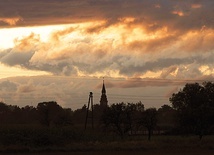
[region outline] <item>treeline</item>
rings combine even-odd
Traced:
[[[70,109],[64,109],[54,101],[49,101],[51,102],[43,102],[38,104],[37,107],[30,106],[26,106],[21,108],[16,105],[8,105],[2,102],[0,102],[0,124],[1,126],[10,125],[38,125],[40,124],[47,127],[52,126],[66,125],[71,124],[71,120],[73,111]]]
[[[140,134],[144,131],[148,129],[150,134],[153,129],[157,130],[161,132],[171,129],[175,126],[175,110],[168,105],[164,105],[158,109],[153,108],[145,109],[143,104],[141,102],[135,103],[115,103],[108,107],[103,107],[97,104],[93,108],[94,130],[113,132],[123,137],[127,134]],[[0,102],[0,126],[13,125],[31,125],[45,127],[55,127],[70,126],[78,128],[82,128],[84,131],[85,125],[87,107],[85,105],[80,109],[73,111],[69,108],[63,108],[58,104],[54,100],[49,102],[43,102],[38,104],[37,107],[30,106],[26,106],[21,108],[17,106],[11,105],[7,105],[4,103]],[[91,130],[91,111],[89,111],[89,117],[87,123],[87,129]],[[153,122],[148,122],[150,120]]]
[[[144,104],[140,102],[136,103],[116,103],[107,107],[103,107],[99,105],[94,105],[93,110],[93,116],[94,130],[100,133],[108,133],[117,135],[123,139],[127,136],[131,136],[147,134],[150,141],[152,134],[168,134],[179,135],[183,134],[198,135],[200,139],[205,135],[210,135],[214,133],[214,82],[205,82],[202,84],[195,83],[191,84],[186,84],[183,89],[176,93],[174,93],[170,99],[171,105],[163,105],[160,109],[152,108],[145,109]],[[42,102],[35,107],[31,106],[26,106],[21,108],[17,106],[0,103],[0,127],[15,125],[24,126],[39,126],[49,128],[68,127],[75,128],[81,131],[85,131],[85,124],[87,107],[85,105],[81,108],[73,111],[72,109],[66,108],[62,108],[59,104],[54,101]],[[91,129],[91,119],[88,119],[86,130]],[[92,116],[92,111],[89,111],[89,116]]]
[[[183,89],[176,93],[172,94],[169,100],[173,106],[163,105],[160,109],[152,108],[145,109],[142,103],[133,104],[131,103],[126,104],[122,103],[114,104],[107,108],[102,116],[103,123],[105,124],[106,128],[111,130],[120,135],[122,139],[126,133],[133,134],[137,134],[147,130],[148,137],[149,141],[153,132],[160,133],[158,134],[189,135],[198,135],[201,140],[204,135],[209,135],[214,134],[214,82],[204,82],[203,84],[195,83],[190,84],[186,84]]]

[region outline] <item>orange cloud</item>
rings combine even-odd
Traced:
[[[183,16],[185,16],[185,13],[181,11],[174,11],[171,13],[182,17]]]
[[[29,36],[21,38],[22,39],[16,38],[14,39],[14,43],[16,48],[20,51],[27,51],[33,48],[40,43],[40,36],[33,33],[32,32]]]
[[[14,17],[10,18],[0,18],[0,21],[2,21],[10,25],[11,26],[13,26],[17,24],[18,22],[23,20],[23,18],[19,17]]]
[[[190,1],[183,1],[159,0],[158,3],[153,1],[144,0],[120,1],[91,1],[87,0],[75,1],[62,0],[60,1],[48,2],[45,0],[36,1],[30,0],[28,2],[22,1],[0,2],[0,7],[2,19],[8,23],[15,24],[18,19],[10,20],[5,20],[11,16],[16,17],[19,13],[25,21],[23,22],[18,22],[18,26],[46,25],[59,24],[71,23],[94,22],[103,20],[107,22],[106,26],[117,24],[119,22],[125,22],[131,24],[140,24],[149,25],[155,22],[160,26],[166,26],[171,27],[175,30],[176,29],[182,29],[182,25],[189,25],[188,29],[193,29],[193,25],[195,25],[194,27],[198,28],[198,20],[200,20],[200,15],[205,14],[207,19],[212,18],[212,10],[210,6],[213,4],[210,0],[204,0],[197,3]],[[179,25],[176,23],[181,19],[172,18],[171,13],[180,16],[184,16],[187,18],[184,20],[180,20],[181,24]],[[20,7],[26,7],[29,9],[23,9]],[[198,12],[193,11],[198,8],[202,8],[197,10]],[[5,26],[4,24],[0,23],[0,25]],[[187,14],[190,17],[186,17]],[[213,26],[213,22],[211,25]]]
[[[69,34],[73,32],[74,30],[75,32],[75,28],[73,27],[69,27],[71,28],[67,28],[63,30],[54,31],[51,35],[51,40],[52,38],[54,42],[60,42],[60,38]]]
[[[59,75],[73,75],[98,76],[131,77],[137,75],[140,77],[146,77],[150,71],[155,74],[148,76],[149,77],[177,77],[177,72],[181,75],[182,65],[187,66],[188,69],[184,72],[191,72],[186,77],[191,76],[193,71],[195,75],[201,76],[201,72],[197,68],[199,63],[204,63],[205,59],[212,59],[212,49],[214,48],[212,43],[213,37],[211,28],[206,28],[188,32],[182,33],[182,31],[175,31],[169,27],[165,26],[159,26],[158,22],[154,23],[136,24],[131,24],[123,20],[127,20],[131,22],[136,19],[124,19],[112,25],[105,26],[105,21],[102,25],[98,22],[89,22],[69,25],[52,31],[49,35],[50,37],[45,41],[40,41],[40,35],[33,33],[26,37],[22,38],[18,38],[14,41],[16,46],[12,49],[3,51],[0,55],[0,61],[5,64],[13,66],[14,65],[19,65],[28,69],[45,71]],[[98,26],[102,26],[102,30],[95,33],[90,33],[86,30]],[[145,28],[148,26],[157,26],[153,31],[149,31]],[[214,62],[208,61],[208,65]],[[19,51],[23,51],[21,55]],[[206,55],[203,51],[207,51]],[[200,57],[203,53],[203,58]]]
[[[205,29],[202,31],[194,32],[190,32],[183,36],[180,45],[180,50],[183,51],[195,53],[202,52],[211,52],[214,48],[213,42],[214,38],[214,34],[213,36],[214,31],[211,29]]]
[[[193,4],[190,6],[194,9],[198,9],[202,7],[202,5],[200,4]]]

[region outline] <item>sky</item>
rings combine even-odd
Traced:
[[[0,101],[13,105],[17,105],[21,107],[28,105],[36,106],[39,102],[50,101],[55,101],[62,106],[74,109],[80,108],[88,102],[89,92],[93,92],[94,96],[93,100],[94,104],[99,104],[101,94],[101,90],[104,76],[109,106],[114,103],[127,102],[135,103],[141,101],[147,107],[160,107],[165,104],[169,104],[169,99],[172,94],[178,92],[187,83],[191,83],[209,81],[213,81],[214,75],[214,1],[210,0],[80,0],[0,0]]]

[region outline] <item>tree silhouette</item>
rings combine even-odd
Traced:
[[[139,102],[135,104],[133,103],[128,103],[126,106],[126,110],[127,120],[129,124],[130,128],[130,134],[134,134],[133,133],[138,131],[140,126],[139,125],[139,120],[143,111],[144,111],[144,104],[143,106],[142,102]]]
[[[81,126],[82,125],[83,126],[85,122],[87,108],[86,105],[82,105],[84,106],[80,109],[76,109],[73,113],[72,118],[72,122],[77,126]]]
[[[176,122],[176,110],[171,107],[172,106],[166,105],[164,105],[160,107],[157,112],[157,122],[159,129],[165,132],[165,133],[168,132],[174,128],[175,128],[177,120]]]
[[[180,125],[184,127],[184,131],[188,133],[194,133],[198,135],[201,140],[203,136],[203,135],[209,132],[209,130],[212,126],[213,124],[214,108],[214,83],[208,82],[206,82],[201,85],[197,83],[191,84],[186,84],[184,88],[177,93],[173,94],[169,101],[173,104],[173,108],[177,110]]]
[[[140,102],[136,104],[130,103],[126,104],[122,102],[122,103],[113,104],[109,107],[105,109],[103,114],[102,117],[103,124],[104,124],[106,128],[116,133],[123,139],[125,134],[129,132],[132,134],[132,131],[137,129],[138,121],[139,118],[141,113],[144,109],[144,105]]]
[[[1,102],[0,103],[0,120],[1,124],[4,123],[8,122],[7,121],[8,116],[10,109],[9,108],[5,103]]]
[[[153,131],[155,128],[157,124],[157,110],[154,108],[148,108],[150,109],[146,109],[142,114],[142,117],[140,121],[140,124],[144,126],[147,129],[148,133],[148,140],[151,140],[151,136]]]
[[[41,124],[49,127],[51,124],[55,125],[59,123],[60,119],[59,118],[63,110],[63,108],[56,103],[58,102],[52,101],[48,102],[46,102],[38,103],[37,108],[39,115],[39,119]]]
[[[123,103],[117,103],[112,105],[105,110],[102,117],[103,122],[107,128],[118,134],[122,139],[124,138],[124,134],[128,132],[131,129],[130,124],[130,119],[128,117],[126,109],[126,105]]]

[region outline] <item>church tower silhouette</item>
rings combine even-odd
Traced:
[[[106,90],[104,82],[104,78],[103,80],[103,84],[101,93],[102,93],[100,101],[100,106],[105,107],[107,107],[108,103],[107,97],[106,94]]]

